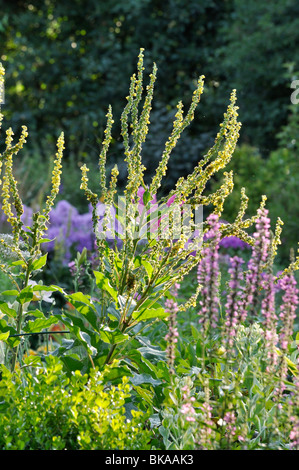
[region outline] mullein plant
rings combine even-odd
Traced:
[[[117,193],[118,166],[112,169],[109,184],[106,173],[106,161],[112,136],[113,115],[111,105],[108,110],[105,136],[99,158],[99,193],[91,192],[88,182],[88,168],[83,164],[81,187],[93,209],[93,226],[96,239],[100,266],[95,275],[97,285],[101,292],[101,308],[105,319],[122,335],[129,333],[138,323],[154,321],[168,316],[168,311],[161,308],[161,300],[174,284],[179,284],[190,271],[197,266],[207,250],[214,245],[214,241],[204,236],[210,229],[209,222],[201,220],[199,207],[207,206],[211,214],[210,219],[219,220],[219,239],[232,235],[253,246],[255,240],[247,233],[247,229],[257,220],[257,216],[245,218],[248,199],[243,189],[241,195],[240,210],[232,224],[220,223],[224,202],[233,189],[233,172],[225,173],[223,185],[214,193],[205,196],[204,192],[211,177],[228,164],[232,157],[239,135],[241,125],[238,120],[236,101],[236,90],[232,91],[229,104],[213,146],[199,162],[189,176],[179,178],[173,190],[167,195],[159,198],[159,193],[171,153],[184,130],[193,120],[204,89],[204,75],[199,78],[188,110],[184,113],[183,102],[178,103],[172,131],[165,145],[160,162],[149,185],[144,182],[145,168],[142,162],[142,148],[148,134],[157,68],[155,63],[143,94],[143,48],[138,57],[137,72],[132,76],[127,102],[121,117],[121,129],[127,166],[127,182],[123,196]],[[180,312],[195,304],[200,288],[185,304],[180,306]],[[97,208],[101,202],[106,206],[105,217],[100,219]],[[108,243],[105,234],[114,229],[115,244]],[[108,354],[108,362],[114,356],[118,345],[113,343]],[[260,208],[264,207],[267,198],[263,197]],[[210,290],[216,289],[218,285],[210,285]],[[211,290],[211,305],[215,302]]]
[[[17,155],[26,142],[28,134],[26,126],[22,126],[22,131],[17,143],[13,142],[13,132],[11,128],[6,129],[5,149],[0,155],[0,165],[2,210],[11,228],[11,234],[1,234],[0,243],[1,256],[0,269],[10,280],[13,288],[0,294],[8,295],[11,302],[1,301],[0,306],[1,317],[0,322],[0,339],[6,342],[10,349],[10,359],[11,370],[14,371],[17,363],[20,342],[23,332],[35,331],[54,322],[54,319],[46,319],[42,312],[35,310],[30,311],[31,318],[36,316],[37,322],[34,327],[34,321],[28,322],[26,314],[31,301],[38,297],[42,291],[57,289],[43,286],[32,281],[33,276],[46,265],[47,255],[42,252],[41,245],[49,240],[45,238],[45,233],[48,227],[49,215],[59,190],[64,144],[64,136],[62,132],[58,139],[56,157],[54,161],[52,176],[52,187],[42,210],[33,214],[31,226],[23,226],[24,207],[18,189],[18,185],[13,173],[13,157]],[[4,87],[4,69],[0,63],[0,78],[1,86]],[[4,115],[0,113],[0,126]]]

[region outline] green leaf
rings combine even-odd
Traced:
[[[30,320],[25,324],[23,330],[27,333],[35,333],[40,332],[44,329],[45,329],[54,324],[57,323],[57,319],[54,317],[51,317],[47,318],[36,318],[38,319],[32,321]]]
[[[77,359],[74,357],[70,355],[61,355],[60,358],[63,363],[68,371],[71,372],[78,370],[82,370],[82,369],[84,366],[84,364],[82,360],[81,359]]]
[[[134,374],[132,378],[130,379],[133,385],[140,385],[145,383],[149,383],[153,385],[160,385],[162,382],[160,380],[152,379],[154,378],[150,376],[152,375],[146,374]]]
[[[45,266],[47,259],[47,252],[46,254],[42,256],[38,259],[37,259],[31,264],[30,269],[31,271],[35,271],[40,269],[44,266]]]
[[[149,190],[147,189],[146,189],[143,195],[143,203],[146,207],[147,205],[152,199],[152,197]]]
[[[24,266],[22,265],[26,266],[24,261],[22,260],[16,260],[18,261],[13,261],[8,264],[11,266]]]
[[[153,308],[147,309],[142,312],[138,311],[133,312],[132,317],[133,319],[139,321],[137,322],[144,321],[149,319],[158,318],[166,318],[169,314],[164,308],[160,307],[161,308]]]
[[[112,384],[121,382],[122,377],[128,377],[132,376],[132,374],[128,366],[120,364],[118,364],[117,367],[108,368],[105,372],[105,380],[111,382]]]
[[[16,299],[19,303],[23,305],[24,304],[31,301],[33,298],[33,293],[32,286],[27,286],[19,293]]]
[[[53,285],[47,286],[41,284],[38,284],[31,286],[33,291],[38,291],[55,292],[57,291],[63,294],[65,294],[64,290],[61,287]]]
[[[29,310],[27,313],[27,315],[36,317],[37,318],[46,318],[43,312],[37,309],[33,310]]]
[[[25,365],[33,367],[37,367],[41,366],[41,360],[39,356],[29,355],[31,356],[23,357],[22,361],[23,361]]]
[[[9,331],[9,335],[5,341],[9,346],[13,348],[17,346],[20,342],[22,340],[18,337],[11,337],[11,335],[13,335],[17,334],[17,331],[12,327],[8,325],[4,319],[0,319],[0,333],[5,334]]]
[[[125,334],[124,334],[118,330],[110,330],[110,328],[109,327],[105,327],[99,331],[100,336],[102,340],[106,343],[112,344],[118,344],[123,342],[129,339],[129,335]]]
[[[134,268],[138,268],[142,265],[145,269],[149,277],[150,280],[153,272],[153,268],[151,264],[147,261],[142,258],[141,256],[137,256],[134,261]]]
[[[68,299],[70,302],[80,314],[81,315],[96,329],[98,324],[98,315],[95,306],[91,303],[90,298],[86,296],[82,293],[81,292],[77,292],[68,296]]]
[[[135,349],[128,351],[128,353],[129,359],[136,365],[138,366],[138,370],[143,373],[145,373],[152,376],[156,378],[158,378],[158,371],[155,365],[150,361],[143,356],[139,350]]]
[[[44,243],[48,243],[53,241],[56,239],[42,238],[44,239],[40,239],[39,242],[40,244]]]
[[[0,341],[6,341],[9,336],[10,332],[8,331],[4,333],[0,333]]]
[[[0,301],[0,311],[4,314],[11,318],[16,318],[17,314],[17,312],[13,309],[8,306],[6,302],[2,301]]]
[[[133,387],[136,391],[145,401],[151,405],[154,397],[154,392],[151,391],[147,389],[145,389],[137,385],[133,385]]]
[[[159,347],[154,346],[149,342],[148,338],[141,336],[137,336],[136,338],[140,343],[144,345],[145,346],[140,347],[138,350],[145,358],[151,360],[149,361],[165,360],[166,355],[166,351],[162,351]]]
[[[95,271],[94,272],[95,277],[96,281],[96,284],[98,288],[104,290],[109,293],[115,302],[117,301],[117,292],[110,284],[109,279],[106,278],[103,273],[102,273]]]
[[[112,321],[115,320],[119,321],[121,317],[121,313],[120,312],[116,307],[114,302],[112,302],[107,309],[107,313],[109,317]]]
[[[19,294],[19,291],[17,290],[8,290],[1,292],[1,295],[14,296],[15,296]]]

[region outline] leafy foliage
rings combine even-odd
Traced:
[[[0,417],[0,449],[5,450],[109,450],[113,449],[126,450],[146,449],[148,445],[149,433],[144,427],[145,415],[133,408],[126,417],[125,406],[126,402],[130,395],[130,386],[124,377],[119,387],[108,386],[105,376],[94,370],[90,376],[73,373],[70,378],[65,375],[62,364],[57,358],[47,357],[45,367],[38,368],[34,375],[26,374],[26,384],[20,371],[13,375],[3,366],[1,366],[0,396],[1,400]]]

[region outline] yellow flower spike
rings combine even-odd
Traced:
[[[270,267],[273,265],[275,257],[276,257],[278,249],[278,245],[282,244],[281,243],[281,239],[280,236],[282,232],[282,227],[284,224],[282,220],[278,217],[275,229],[275,231],[271,244],[271,250],[270,255],[265,267]]]
[[[147,90],[142,111],[138,120],[138,105],[142,97],[143,61],[143,57],[142,48],[139,58],[137,79],[135,83],[135,88],[136,98],[133,100],[132,91],[132,87],[130,91],[131,96],[129,101],[127,110],[123,114],[123,131],[125,136],[126,160],[128,164],[128,183],[125,192],[129,201],[135,198],[139,186],[144,185],[143,178],[143,174],[146,169],[142,163],[141,150],[142,152],[142,146],[146,139],[148,132],[148,128],[150,121],[149,117],[152,107],[151,105],[153,97],[154,85],[156,80],[157,68],[155,63],[153,66],[153,70],[150,76],[150,82],[146,89]],[[132,149],[129,151],[128,138],[126,131],[126,121],[129,111],[129,106],[131,107],[132,125],[132,138],[134,143]]]
[[[87,164],[83,164],[80,169],[82,174],[81,178],[81,182],[80,189],[84,190],[86,196],[88,200],[92,205],[94,207],[95,207],[98,201],[98,195],[92,192],[88,187],[88,182],[89,180],[87,176],[89,169],[86,165]]]
[[[248,206],[249,199],[245,192],[245,187],[241,188],[241,203],[239,211],[235,220],[236,224],[237,224],[242,221]]]
[[[150,190],[150,194],[156,194],[158,189],[161,185],[162,178],[165,176],[170,155],[172,151],[175,147],[181,135],[184,130],[191,122],[194,118],[194,113],[203,92],[204,79],[205,77],[203,74],[199,79],[197,83],[197,87],[193,93],[192,101],[188,111],[184,119],[183,116],[183,105],[181,101],[177,105],[178,110],[176,114],[176,118],[173,124],[173,129],[172,133],[167,142],[160,162],[151,183]]]
[[[64,146],[64,133],[62,132],[59,137],[57,143],[57,149],[56,158],[54,161],[54,167],[52,173],[52,187],[50,195],[47,197],[46,206],[43,212],[44,216],[48,217],[49,213],[51,209],[54,204],[55,199],[59,191],[61,180],[61,175],[62,161]]]
[[[4,97],[4,84],[5,70],[1,62],[0,63],[0,130],[1,128],[2,121],[3,119],[3,115],[1,112],[1,99],[3,95]],[[1,158],[1,153],[0,156]]]
[[[102,149],[99,158],[100,180],[100,192],[101,196],[105,201],[106,187],[106,163],[107,153],[112,139],[111,132],[112,126],[114,122],[113,120],[112,109],[109,105],[108,112],[106,115],[107,121],[106,129],[104,130],[105,138],[102,143]]]

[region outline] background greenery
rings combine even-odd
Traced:
[[[185,134],[173,154],[163,189],[167,191],[181,175],[187,175],[214,139],[232,88],[236,88],[242,127],[238,151],[231,165],[235,172],[236,194],[230,198],[225,214],[228,219],[238,208],[240,186],[247,187],[254,211],[262,193],[267,193],[273,224],[278,215],[285,221],[283,255],[288,258],[290,247],[296,248],[299,228],[296,192],[298,188],[299,168],[297,162],[298,113],[296,105],[290,105],[291,81],[297,78],[299,26],[299,4],[294,0],[267,2],[236,0],[152,0],[102,1],[94,0],[38,1],[0,1],[0,59],[6,69],[5,107],[5,126],[12,126],[16,133],[25,122],[29,129],[28,145],[18,166],[19,180],[24,181],[24,202],[31,205],[38,204],[39,198],[49,182],[49,149],[55,151],[54,144],[61,129],[66,133],[65,165],[61,197],[84,209],[78,183],[80,176],[79,167],[84,160],[91,168],[96,168],[100,142],[103,137],[107,107],[112,104],[114,116],[114,139],[110,155],[111,167],[119,161],[121,181],[125,181],[125,169],[122,163],[122,143],[120,137],[119,120],[128,92],[129,79],[135,69],[139,48],[146,48],[145,65],[148,73],[154,60],[159,67],[150,132],[143,154],[149,177],[152,173],[160,157],[179,98],[188,106],[198,75],[206,75],[205,89],[197,117]],[[92,184],[97,185],[95,172],[90,172]]]

